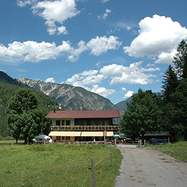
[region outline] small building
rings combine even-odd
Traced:
[[[170,143],[170,136],[169,132],[165,132],[161,133],[157,133],[153,134],[150,133],[144,134],[144,139],[146,142],[150,142],[151,144],[151,141],[156,140],[161,140],[165,143]],[[141,134],[139,139],[142,140],[142,136]]]
[[[46,118],[52,119],[52,122],[51,131],[48,136],[52,137],[52,142],[65,142],[86,141],[97,141],[112,140],[112,138],[113,134],[119,131],[120,125],[117,124],[117,118],[121,118],[120,111],[118,110],[114,110],[80,111],[57,111],[53,110],[55,111],[51,111],[47,114]]]

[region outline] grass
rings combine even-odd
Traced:
[[[173,157],[177,159],[182,161],[187,162],[187,142],[183,141],[179,141],[181,142],[177,142],[170,145],[169,144],[163,145],[149,145],[148,147],[152,149],[160,151]]]
[[[5,145],[11,145],[16,144],[15,140],[0,140],[0,146]],[[19,140],[18,143],[19,144],[21,144],[25,142],[23,140]]]
[[[115,151],[114,147],[110,147],[101,145],[74,145],[55,144],[51,145],[42,145],[0,146],[0,176],[1,186],[13,186],[15,187],[20,186],[35,187],[39,186],[50,187],[54,186],[73,187],[88,187],[92,186],[92,174],[90,169],[91,167],[91,158],[95,159],[94,160],[96,181],[96,186],[105,187],[113,187],[115,178],[119,173],[119,168],[121,163],[122,157],[120,152],[117,148],[115,156]],[[113,166],[110,165],[110,150],[112,150],[112,156]]]

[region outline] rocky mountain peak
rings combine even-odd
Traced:
[[[114,110],[118,109],[111,101],[97,94],[80,87],[76,87],[66,84],[61,84],[45,82],[22,78],[21,77],[18,81],[36,89],[37,90],[42,92],[58,101],[58,102],[66,108],[66,110]]]

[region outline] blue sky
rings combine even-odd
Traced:
[[[114,104],[129,97],[140,88],[157,92],[161,91],[163,77],[176,52],[176,48],[182,39],[186,39],[187,35],[187,14],[186,10],[187,4],[187,0],[83,0],[7,0],[0,0],[0,70],[3,71],[13,78],[27,78],[35,80],[40,80],[48,82],[63,83],[86,88],[86,89],[99,94],[111,100]]]

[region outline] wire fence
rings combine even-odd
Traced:
[[[87,168],[91,171],[92,171],[92,175],[93,187],[97,186],[95,185],[96,183],[95,178],[95,174],[93,176],[93,171],[95,173],[95,167],[99,165],[103,160],[104,162],[104,158],[105,160],[106,158],[110,153],[110,165],[112,166],[113,165],[112,160],[112,151],[110,150],[107,154],[93,165],[92,166],[92,162],[94,162],[92,157],[91,159],[91,168]],[[88,178],[88,175],[86,175],[85,179],[84,179],[82,184],[81,187],[84,187],[85,183]],[[85,169],[85,173],[88,173],[86,171]]]

